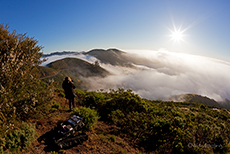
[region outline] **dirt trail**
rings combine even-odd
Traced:
[[[64,70],[60,70],[58,73],[51,75],[40,78],[40,79],[44,79],[56,76],[62,71]]]

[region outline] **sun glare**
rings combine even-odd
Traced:
[[[183,33],[180,31],[176,31],[172,32],[172,36],[171,34],[173,40],[177,42],[184,40],[183,39]]]
[[[190,26],[186,28],[182,28],[182,24],[178,27],[177,28],[172,18],[173,29],[169,29],[168,27],[168,29],[171,33],[171,35],[167,35],[171,38],[170,41],[173,41],[175,45],[175,43],[181,43],[182,41],[185,42],[184,37],[187,35],[184,35],[184,31],[185,33],[190,27]]]
[[[177,30],[171,31],[172,34],[169,36],[171,36],[171,40],[175,42],[173,43],[177,42],[180,43],[180,42],[185,40],[183,40],[184,34],[183,36],[183,31]]]

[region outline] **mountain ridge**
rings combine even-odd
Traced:
[[[92,50],[83,54],[88,55],[94,56],[98,59],[103,63],[108,64],[121,66],[130,67],[134,67],[128,62],[126,61],[128,61],[126,57],[124,56],[125,52],[122,51],[117,49],[110,49],[106,50],[102,49],[96,49]]]
[[[76,54],[80,52],[72,51],[63,51],[61,52],[54,52],[47,54],[43,54],[42,57],[45,58],[56,55],[61,55],[72,54]]]
[[[134,67],[129,61],[125,55],[126,53],[123,51],[116,49],[110,48],[112,49],[106,49],[108,50],[102,49],[93,49],[87,52],[84,51],[80,52],[71,51],[55,52],[48,54],[44,54],[42,58],[48,58],[52,56],[56,56],[71,55],[77,55],[82,54],[86,56],[93,56],[99,60],[100,60],[101,63],[110,64],[116,66],[116,65],[119,66],[130,67],[134,68]]]

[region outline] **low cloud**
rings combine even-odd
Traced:
[[[202,95],[220,101],[226,99],[230,99],[230,63],[223,61],[206,57],[199,56],[180,53],[171,52],[163,50],[157,51],[131,51],[127,52],[127,56],[137,69],[116,66],[101,63],[100,66],[111,72],[113,74],[103,78],[95,77],[87,78],[88,83],[92,85],[91,90],[96,90],[103,89],[105,90],[122,88],[127,89],[131,89],[142,97],[153,100],[166,100],[173,95],[185,94],[189,93]],[[97,60],[95,57],[88,57],[85,55],[68,55],[68,56],[60,58],[73,57],[88,61],[88,62],[93,63]],[[53,60],[53,61],[60,57],[52,57],[45,64]]]
[[[156,100],[166,100],[173,95],[175,95],[191,93],[209,97],[218,101],[221,101],[225,99],[230,99],[230,81],[229,83],[230,75],[230,63],[211,58],[192,55],[181,53],[177,53],[166,51],[161,50],[159,51],[150,51],[128,52],[127,55],[139,70],[130,69],[126,68],[103,65],[101,66],[111,71],[114,74],[105,78],[100,78],[96,79],[90,78],[89,81],[94,87],[92,90],[100,89],[104,89],[106,90],[112,88],[116,89],[118,88],[131,89],[142,97],[149,99]]]
[[[94,63],[97,59],[94,57],[89,55],[85,55],[80,53],[78,54],[74,54],[58,55],[53,55],[46,58],[45,59],[48,59],[39,66],[45,66],[50,63],[52,62],[66,58],[76,58],[87,61],[90,63]],[[44,59],[43,57],[41,58]]]

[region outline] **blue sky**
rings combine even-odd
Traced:
[[[11,30],[17,30],[18,33],[25,33],[29,36],[37,39],[40,45],[44,46],[42,52],[47,53],[58,51],[88,51],[92,49],[99,48],[107,49],[110,48],[117,48],[125,51],[130,49],[141,50],[155,50],[164,49],[175,52],[179,52],[205,56],[216,58],[228,61],[230,61],[230,19],[230,1],[226,0],[201,0],[145,0],[54,0],[25,0],[21,1],[15,0],[2,0],[0,3],[0,23],[5,24],[9,24]],[[173,42],[171,35],[171,31],[175,31],[173,26],[181,31],[185,30],[182,37],[183,41]]]

